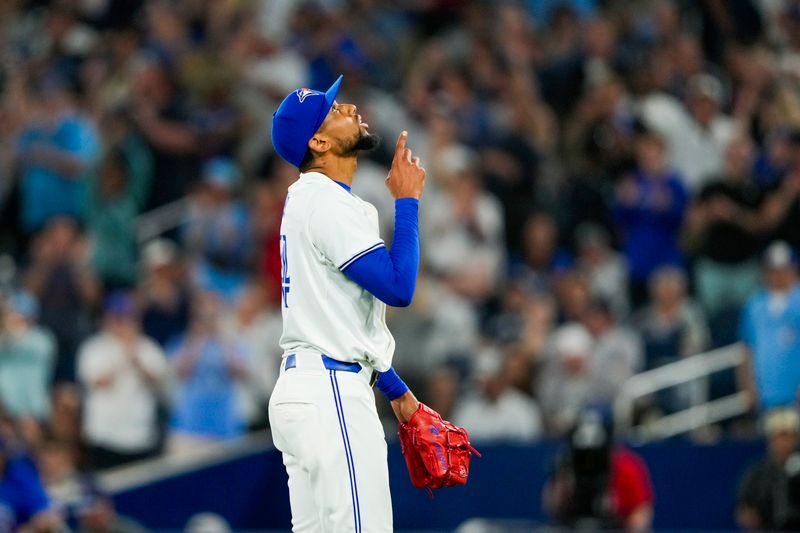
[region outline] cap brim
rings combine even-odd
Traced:
[[[343,80],[343,75],[340,75],[338,78],[325,93],[325,99],[329,110],[332,106],[337,96],[340,89],[341,84]]]
[[[316,131],[320,128],[331,108],[337,96],[343,79],[343,75],[340,75],[338,78],[324,94],[326,105],[319,117],[315,126],[314,131]]]

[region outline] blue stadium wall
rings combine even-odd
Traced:
[[[286,477],[279,453],[273,449],[237,458],[231,461],[165,479],[117,494],[115,498],[120,511],[138,519],[145,525],[155,529],[181,529],[190,516],[200,511],[221,513],[236,529],[288,529],[290,522]],[[411,487],[399,446],[389,446],[389,463],[396,529],[452,529],[469,517],[516,519],[544,523],[548,520],[541,509],[541,491],[559,444],[547,442],[529,446],[481,446],[483,457],[474,460],[469,486],[437,491],[432,500],[425,492]],[[676,440],[635,448],[646,461],[652,476],[657,499],[655,510],[655,528],[665,530],[734,530],[733,510],[737,485],[745,468],[764,452],[762,442],[733,442],[704,447]]]

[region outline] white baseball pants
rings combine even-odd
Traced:
[[[358,372],[325,368],[335,365],[324,362],[320,353],[295,353],[291,364],[294,368],[286,369],[287,356],[281,364],[281,373],[270,400],[269,417],[274,444],[282,452],[284,464],[287,470],[293,533],[391,533],[393,529],[387,460],[387,448],[382,426],[376,411],[374,394],[370,384],[371,370],[366,368]]]

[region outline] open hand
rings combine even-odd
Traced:
[[[398,138],[394,155],[390,171],[386,181],[387,188],[395,199],[406,198],[414,198],[419,199],[424,188],[426,171],[420,165],[419,157],[414,157],[410,149],[406,147],[408,133],[404,130]]]

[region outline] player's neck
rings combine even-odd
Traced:
[[[353,178],[357,165],[357,157],[338,157],[328,159],[320,160],[306,171],[311,172],[318,172],[333,180],[347,185],[352,187]]]

